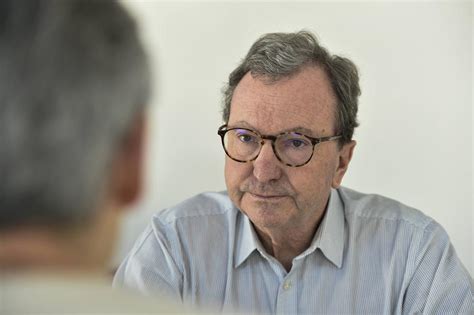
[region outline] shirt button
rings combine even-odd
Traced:
[[[285,282],[283,286],[284,291],[285,290],[289,290],[291,287],[292,286],[291,281],[290,282],[289,280]]]

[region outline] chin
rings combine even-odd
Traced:
[[[257,215],[247,214],[247,215],[254,226],[261,230],[264,229],[275,229],[283,227],[286,224],[284,224],[287,220],[284,218],[272,216],[263,215],[261,214]]]
[[[276,206],[269,203],[259,203],[255,204],[244,202],[243,201],[241,209],[244,214],[248,217],[253,224],[260,228],[273,228],[281,226],[287,221],[287,217],[289,213],[287,208]]]

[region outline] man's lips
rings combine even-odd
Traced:
[[[286,195],[282,195],[264,194],[260,194],[256,193],[248,192],[249,195],[255,199],[266,200],[278,200],[287,197]]]

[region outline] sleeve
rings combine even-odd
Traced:
[[[138,291],[146,295],[151,295],[158,294],[174,300],[178,300],[182,301],[183,273],[182,261],[178,250],[177,241],[169,227],[155,217],[154,222],[145,231],[137,241],[131,251],[119,267],[115,275],[113,282],[113,287],[123,287]]]
[[[403,314],[474,314],[473,303],[473,280],[458,258],[446,232],[437,222],[431,221],[425,230],[417,248],[415,268],[405,293],[403,308]]]

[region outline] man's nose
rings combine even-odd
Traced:
[[[281,175],[281,163],[276,156],[273,150],[272,145],[270,141],[266,141],[263,145],[257,158],[253,162],[253,174],[258,181],[264,183],[273,180],[279,179]]]

